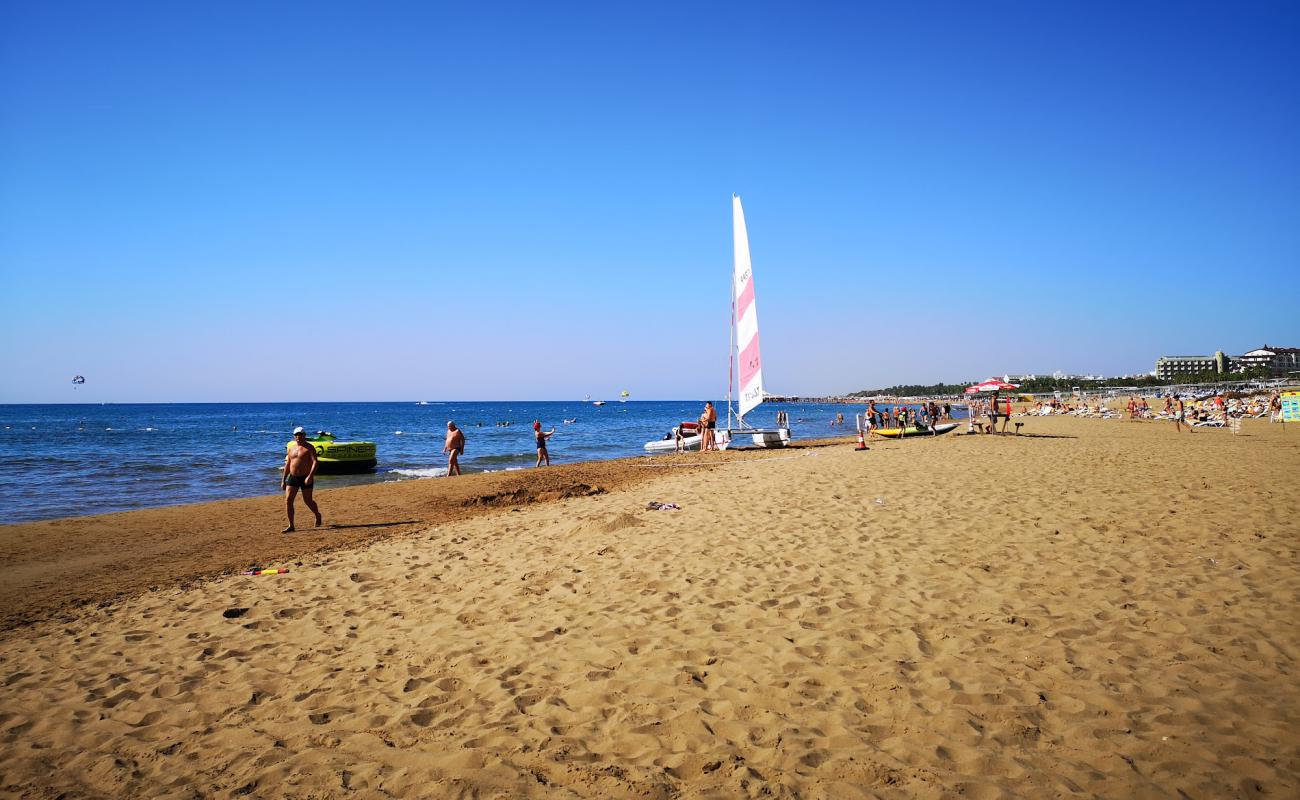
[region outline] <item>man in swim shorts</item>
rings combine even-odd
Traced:
[[[1181,433],[1185,424],[1189,433],[1193,432],[1192,425],[1186,422],[1186,413],[1185,404],[1180,396],[1176,395],[1174,397],[1175,404],[1174,411],[1174,420],[1176,428],[1176,432]]]
[[[295,514],[294,501],[300,489],[305,504],[314,514],[316,528],[321,525],[322,517],[317,504],[313,499],[314,477],[318,464],[316,450],[306,439],[305,430],[301,427],[296,427],[293,432],[294,442],[286,457],[282,474],[281,488],[285,491],[286,512],[289,524],[281,533],[290,533],[295,531]]]
[[[705,407],[700,419],[701,431],[701,452],[708,450],[717,450],[715,434],[717,415],[716,410],[711,402],[706,402]]]
[[[465,437],[462,431],[458,430],[454,421],[448,421],[447,426],[447,433],[444,447],[442,452],[448,454],[448,464],[447,477],[462,474],[458,462],[459,456],[463,454],[465,445]]]

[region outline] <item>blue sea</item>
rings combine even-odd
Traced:
[[[550,445],[552,464],[643,455],[645,442],[662,438],[677,422],[699,418],[702,401],[649,401],[611,402],[599,408],[586,401],[548,402],[462,402],[20,405],[0,405],[0,524],[278,493],[285,447],[294,426],[333,432],[339,441],[363,440],[377,443],[379,464],[373,473],[316,477],[320,488],[438,477],[445,473],[445,458],[441,453],[448,419],[464,429],[468,443],[461,467],[467,472],[531,468],[536,455],[531,426],[534,419],[558,430]],[[787,411],[794,438],[816,438],[841,433],[829,425],[838,412],[846,417],[845,433],[853,431],[853,417],[863,406],[786,403],[768,403],[751,413],[747,421],[756,426],[773,425],[777,411]],[[726,405],[717,404],[724,419]]]

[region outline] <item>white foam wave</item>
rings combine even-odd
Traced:
[[[447,473],[447,468],[422,468],[418,469],[397,469],[389,470],[389,473],[399,475],[406,477],[422,478],[445,477]]]

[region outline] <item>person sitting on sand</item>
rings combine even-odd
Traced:
[[[295,514],[294,501],[300,489],[305,504],[314,514],[316,528],[321,525],[322,517],[317,504],[313,499],[314,477],[318,464],[316,450],[306,439],[306,435],[303,427],[296,427],[293,432],[294,442],[286,457],[282,474],[281,488],[285,491],[285,500],[288,525],[281,533],[290,533],[295,531]]]
[[[447,477],[462,474],[459,464],[459,457],[463,454],[465,445],[465,437],[462,431],[458,430],[454,421],[448,421],[447,426],[447,433],[445,443],[442,452],[448,454],[448,460]]]
[[[537,461],[536,466],[541,467],[544,461],[546,466],[550,466],[550,462],[547,444],[549,438],[555,434],[556,430],[553,426],[550,432],[542,432],[540,421],[535,420],[533,427],[535,435],[537,450]]]

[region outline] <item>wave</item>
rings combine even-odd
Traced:
[[[510,454],[499,454],[480,456],[474,456],[470,457],[462,456],[462,459],[465,463],[477,466],[488,464],[505,464],[515,462],[535,461],[536,457],[536,450],[532,451]]]
[[[447,473],[447,468],[420,468],[416,469],[396,469],[388,470],[389,474],[394,474],[406,477],[423,478],[445,477]]]

